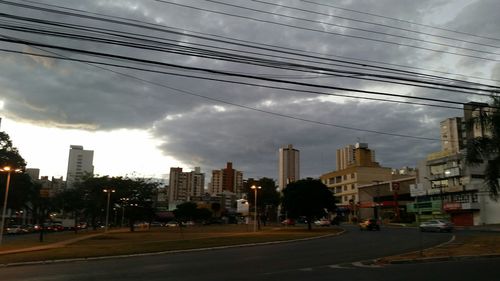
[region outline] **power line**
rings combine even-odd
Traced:
[[[408,138],[422,140],[439,141],[439,139],[401,134],[392,133],[374,130],[364,129],[330,123],[298,117],[290,115],[269,111],[258,108],[230,102],[220,99],[214,98],[169,86],[137,77],[129,74],[122,73],[117,71],[94,65],[92,66],[123,76],[168,89],[185,94],[198,97],[216,102],[234,106],[271,115],[304,122],[331,127],[355,131],[371,133],[396,137]],[[65,57],[57,56],[48,56],[32,53],[25,53],[31,55],[38,55],[42,56],[75,61],[85,62],[86,61]],[[16,53],[24,53],[19,51],[1,50]],[[88,63],[94,64],[94,62],[90,62]],[[150,71],[149,69],[144,71]],[[43,51],[47,51],[42,49]]]
[[[428,40],[422,39],[401,35],[393,34],[385,32],[361,28],[338,24],[330,23],[330,22],[314,20],[277,13],[251,8],[239,5],[231,4],[214,0],[205,0],[205,1],[222,5],[261,13],[304,21],[308,22],[354,30],[370,33],[400,38],[414,41],[427,43],[447,47],[463,50],[478,52],[487,54],[500,55],[500,53],[478,50],[470,48],[460,47],[456,45],[446,44]],[[333,17],[351,20],[350,18],[334,16],[326,14],[288,6],[280,4],[275,4],[267,2],[255,0],[251,0],[255,2],[282,7],[290,9],[299,10],[317,14],[326,15]],[[492,45],[477,43],[475,42],[462,40],[449,37],[430,34],[427,33],[426,35],[434,36],[451,40],[459,41],[498,49],[500,47]],[[392,28],[398,28],[385,25],[373,23],[365,21],[360,21],[360,22]],[[404,31],[411,32],[417,32],[409,29],[403,29]]]
[[[141,59],[110,54],[65,47],[17,39],[7,38],[4,35],[4,39],[0,39],[0,41],[22,44],[33,45],[38,47],[42,47],[67,51],[108,58],[138,62],[142,63],[146,63],[157,66],[166,66],[186,70],[199,71],[207,73],[227,75],[227,76],[259,80],[278,83],[289,84],[299,86],[318,88],[333,90],[347,91],[373,95],[378,95],[396,97],[400,98],[421,100],[451,104],[464,105],[464,103],[446,100],[403,95],[381,92],[353,89],[342,87],[324,85],[320,85],[300,82],[260,77],[252,75],[243,75],[226,71],[210,69],[195,67],[185,66],[174,64]],[[212,78],[202,78],[200,79],[217,80]],[[231,83],[239,83],[234,81],[225,81]]]
[[[106,19],[85,15],[68,12],[64,12],[56,10],[5,1],[0,1],[0,3],[6,3],[10,5],[14,5],[29,9],[38,9],[46,12],[63,14],[96,20],[128,25],[181,35],[182,36],[188,36],[200,39],[254,48],[276,52],[281,52],[275,49],[271,49],[266,47],[277,48],[284,52],[291,54],[293,53],[289,51],[300,52],[301,54],[294,53],[293,55],[299,55],[313,57],[309,55],[304,55],[304,53],[321,55],[320,59],[326,59],[324,54],[313,52],[308,52],[292,48],[267,44],[253,42],[245,40],[237,39],[219,35],[211,34],[157,24],[140,21],[121,17],[113,16],[97,13],[93,13],[76,9],[53,5],[48,4],[36,3],[51,7],[56,7],[64,10],[75,11],[82,13],[101,16],[122,20],[126,20],[127,22]],[[477,79],[500,82],[500,80],[496,80],[473,76],[468,76],[446,72],[415,67],[381,62],[377,61],[339,56],[329,54],[328,57],[334,57],[352,60],[393,66],[434,72],[449,75],[455,75]],[[417,75],[437,77],[432,75],[394,69],[384,67],[369,65],[365,63],[357,63],[350,61],[331,60],[344,63],[359,65],[359,66],[403,72],[412,73]],[[446,78],[449,80],[460,82],[480,85],[481,84]],[[210,38],[193,34],[200,34],[217,38],[222,38],[226,40]],[[146,24],[149,26],[133,24],[131,22]],[[180,32],[162,29],[164,28],[179,30]],[[34,3],[33,1],[23,0],[25,2]],[[259,47],[254,45],[264,46],[267,48]],[[234,42],[243,42],[243,44]]]
[[[280,7],[314,14],[319,15],[351,21],[356,22],[393,29],[408,32],[430,36],[444,39],[482,46],[496,48],[500,48],[499,46],[495,45],[480,43],[475,41],[471,41],[465,40],[461,38],[456,38],[435,34],[425,32],[396,26],[392,25],[384,24],[363,20],[348,17],[344,16],[335,15],[304,9],[290,6],[286,5],[268,2],[260,0],[251,0],[251,1],[268,5]],[[205,1],[213,2],[217,3],[217,1],[207,0]],[[312,3],[314,2],[302,1],[305,2]],[[345,28],[350,28],[349,26],[345,26]]]
[[[234,17],[254,21],[293,28],[303,30],[346,37],[355,39],[359,39],[382,43],[393,45],[401,46],[435,52],[442,53],[470,58],[483,60],[500,62],[500,59],[495,59],[482,57],[478,56],[435,49],[419,46],[409,44],[401,43],[379,39],[371,38],[362,36],[352,35],[328,31],[321,30],[310,28],[302,27],[289,24],[281,23],[267,20],[259,19],[247,16],[237,15],[229,13],[223,12],[202,8],[172,2],[163,0],[153,0],[155,1],[163,3],[197,10],[201,11],[214,13],[232,17]],[[496,53],[493,54],[497,55]]]
[[[377,14],[359,11],[359,10],[350,9],[332,5],[319,3],[313,1],[305,0],[300,0],[300,1],[321,6],[334,8],[335,9],[348,11],[361,14],[368,15],[381,18],[388,19],[400,22],[408,23],[414,25],[421,26],[444,31],[470,36],[477,38],[492,40],[496,41],[500,41],[499,38],[490,37],[469,33],[461,31],[443,28],[431,25],[414,22],[395,18]]]
[[[194,55],[199,57],[223,59],[228,61],[237,62],[298,71],[305,71],[325,74],[322,72],[343,73],[348,75],[340,75],[332,74],[338,77],[343,77],[411,86],[442,90],[450,90],[442,87],[453,87],[455,92],[487,96],[489,95],[458,90],[456,89],[461,89],[478,91],[495,91],[496,90],[481,89],[433,82],[397,76],[392,76],[341,70],[336,70],[293,63],[286,63],[274,61],[258,59],[257,58],[226,53],[210,50],[205,50],[183,46],[175,45],[143,38],[128,36],[127,34],[138,36],[138,34],[128,33],[113,31],[118,33],[103,32],[102,30],[110,31],[109,29],[95,28],[91,29],[83,27],[79,25],[57,23],[52,21],[40,20],[4,14],[0,14],[1,16],[30,21],[51,25],[61,26],[114,36],[123,37],[128,39],[139,40],[162,45],[166,45],[178,48],[191,49],[190,53],[168,49],[169,52],[179,54]],[[141,44],[118,41],[68,33],[51,31],[45,28],[41,29],[30,29],[26,27],[20,27],[7,24],[3,24],[0,28],[11,29],[42,34],[46,34],[56,36],[101,42],[154,50],[167,51],[164,49],[160,49]],[[268,56],[276,58],[291,59],[287,57],[223,48],[218,48],[238,52],[256,54],[262,56]],[[325,64],[321,62],[293,58],[294,60]],[[215,46],[211,46],[199,44],[192,44],[188,42],[182,42],[191,45],[200,45],[215,48]],[[373,79],[365,78],[371,76],[389,80]],[[440,87],[429,86],[415,83],[421,83],[439,86]],[[398,82],[393,80],[409,81],[413,83]],[[193,50],[197,52],[204,52],[207,54],[197,53],[192,53]],[[180,41],[168,40],[176,42]],[[488,85],[486,87],[494,87]]]

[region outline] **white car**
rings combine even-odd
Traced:
[[[330,220],[324,218],[319,220],[318,220],[314,222],[315,225],[320,226],[330,226],[331,224]]]
[[[439,219],[433,219],[435,220],[431,220],[421,223],[419,227],[422,232],[425,231],[430,231],[445,232],[443,231],[449,232],[453,231],[454,225],[450,222],[445,220]]]

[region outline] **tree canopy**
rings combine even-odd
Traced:
[[[492,96],[492,101],[489,109],[481,111],[479,115],[473,118],[467,126],[471,129],[476,125],[480,125],[483,129],[483,133],[481,136],[470,139],[467,140],[467,151],[465,159],[467,164],[475,165],[483,163],[486,161],[485,174],[485,182],[489,189],[490,194],[492,198],[497,199],[500,193],[500,182],[499,184],[500,175],[500,96]]]
[[[19,153],[17,148],[13,146],[13,143],[8,134],[4,132],[0,132],[0,167],[8,166],[15,169],[20,169],[24,170],[26,166],[26,162],[22,156]]]
[[[320,218],[325,216],[327,212],[334,211],[336,207],[334,197],[330,190],[320,180],[314,179],[306,179],[293,182],[288,184],[284,190],[283,206],[289,218],[297,218],[304,215],[307,219],[308,225],[308,229],[311,229],[311,224],[314,219]]]

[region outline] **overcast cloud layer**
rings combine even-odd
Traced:
[[[163,153],[191,166],[201,166],[204,171],[221,168],[229,161],[247,177],[277,177],[277,152],[280,146],[292,144],[301,151],[301,177],[315,177],[335,169],[335,150],[358,141],[365,142],[376,151],[377,161],[383,166],[396,168],[414,165],[428,153],[440,150],[440,141],[396,137],[311,123],[264,113],[268,111],[297,118],[372,131],[439,139],[439,122],[446,118],[463,115],[460,110],[353,99],[327,97],[297,92],[203,80],[134,70],[108,67],[111,71],[82,63],[2,52],[0,59],[0,99],[3,103],[2,116],[15,120],[43,125],[92,130],[138,129],[147,130],[164,143],[159,147]],[[320,24],[275,16],[206,1],[78,1],[38,1],[104,15],[109,15],[236,39],[330,55],[421,68],[409,70],[422,72],[426,69],[457,74],[446,77],[497,85],[500,78],[500,55],[469,51],[381,34],[387,33],[459,47],[500,53],[500,7],[500,1],[491,0],[465,1],[440,0],[404,1],[389,0],[335,1],[335,6],[442,28],[438,29],[293,0],[287,1],[266,0],[262,1],[318,12],[312,13],[251,1],[219,0],[224,3],[325,22]],[[190,56],[49,37],[2,29],[0,34],[17,38],[155,61],[284,79],[302,82],[464,102],[489,100],[484,97],[339,77],[314,78],[315,74],[300,73]],[[1,8],[4,13],[129,32],[162,38],[208,44],[224,48],[250,49],[188,37],[68,16],[63,16],[2,4]],[[448,53],[438,52],[294,28],[290,25],[441,50]],[[265,84],[269,83],[148,66],[133,65],[163,71]],[[289,25],[283,26],[173,5],[166,2],[176,3]],[[41,52],[33,46],[0,42],[1,48],[29,52]],[[89,59],[86,55],[59,50],[51,50],[67,57]],[[399,27],[441,36],[437,37],[388,28],[382,25]],[[327,23],[377,31],[373,33],[332,26]],[[317,89],[280,84],[271,85],[312,91]],[[219,100],[261,110],[257,111],[214,101]],[[492,45],[487,47],[450,39],[446,37]],[[332,90],[321,91],[335,94],[366,95]],[[349,21],[345,18],[374,22],[380,25]],[[470,57],[453,55],[449,52],[466,54]],[[464,33],[476,34],[484,38],[468,36]],[[315,1],[332,5],[333,1]],[[328,13],[342,18],[326,17]],[[443,29],[464,32],[453,33]],[[434,75],[446,75],[427,71]]]

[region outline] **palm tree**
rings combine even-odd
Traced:
[[[500,193],[500,186],[499,182],[500,176],[500,112],[500,97],[495,95],[496,96],[492,96],[492,101],[488,108],[483,108],[469,120],[467,122],[468,131],[471,132],[475,128],[480,130],[479,136],[472,136],[467,138],[467,151],[465,159],[468,165],[478,165],[486,161],[485,176],[485,184],[489,187],[490,196],[497,201]]]

